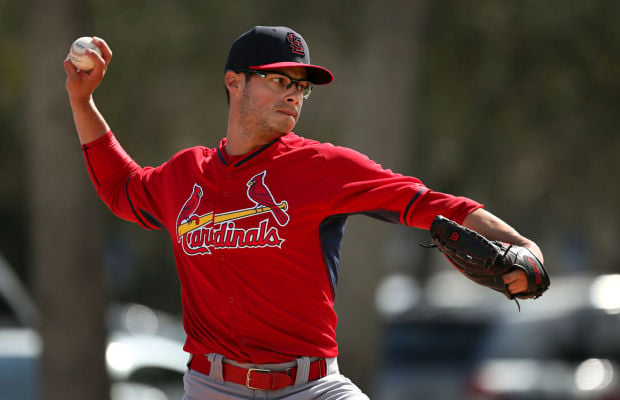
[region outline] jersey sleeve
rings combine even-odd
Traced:
[[[323,154],[326,160],[325,180],[327,201],[333,214],[362,214],[390,222],[427,229],[436,215],[442,215],[461,223],[467,215],[483,205],[470,199],[434,191],[425,186],[419,179],[392,172],[360,153],[350,149],[334,146],[324,148]]]
[[[92,142],[83,145],[82,149],[88,172],[92,182],[96,189],[99,196],[115,215],[126,220],[137,223],[142,227],[148,229],[158,229],[162,227],[160,214],[157,207],[150,194],[149,183],[157,173],[157,169],[149,167],[143,168],[136,163],[123,148],[111,131],[102,137]]]

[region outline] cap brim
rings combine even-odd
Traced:
[[[327,69],[320,66],[295,62],[277,62],[279,63],[274,63],[255,66],[250,66],[249,69],[264,70],[272,70],[284,68],[301,67],[306,68],[307,72],[307,80],[316,85],[325,85],[331,83],[333,80],[333,74]]]

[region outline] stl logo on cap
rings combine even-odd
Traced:
[[[291,32],[287,35],[287,39],[289,43],[291,48],[291,52],[298,55],[305,56],[305,53],[303,45],[300,38],[292,32]]]

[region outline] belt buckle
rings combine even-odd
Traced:
[[[265,369],[251,368],[247,370],[246,381],[246,387],[253,390],[267,390],[265,389],[259,388],[251,386],[251,380],[252,380],[251,376],[252,372],[254,372],[264,374],[270,374],[272,370]]]

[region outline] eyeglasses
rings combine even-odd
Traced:
[[[313,85],[308,81],[295,79],[281,72],[269,72],[249,69],[243,71],[253,73],[257,76],[264,79],[270,87],[277,91],[283,92],[289,89],[295,84],[296,89],[302,93],[304,99],[308,99],[311,93]]]

